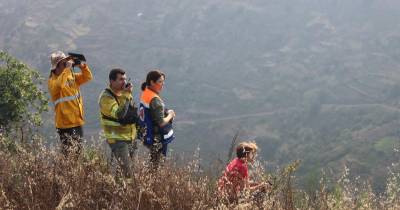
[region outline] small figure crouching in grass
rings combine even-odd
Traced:
[[[249,180],[248,165],[254,162],[258,147],[255,142],[241,142],[236,148],[236,152],[237,158],[233,159],[227,166],[222,177],[218,180],[218,192],[221,199],[230,203],[237,203],[240,196],[244,191],[248,191],[252,194],[256,194],[260,192],[265,192],[267,187],[266,183],[257,183]]]

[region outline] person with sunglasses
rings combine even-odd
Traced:
[[[250,191],[252,193],[259,191],[265,191],[267,186],[265,183],[260,183],[254,182],[249,179],[249,174],[248,165],[254,163],[255,159],[257,153],[258,147],[256,143],[250,141],[239,143],[236,148],[236,158],[231,161],[227,166],[222,176],[218,181],[218,193],[222,201],[226,201],[229,203],[237,202],[241,194],[246,190]]]

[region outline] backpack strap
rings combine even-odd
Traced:
[[[106,92],[112,96],[115,100],[117,102],[118,106],[120,105],[118,99],[117,101],[117,97],[110,89],[106,88],[105,87],[105,92]],[[103,119],[109,120],[114,122],[118,122],[119,124],[119,120],[115,118],[104,115],[106,114],[101,113]]]
[[[118,105],[120,105],[116,95],[109,89],[107,88],[104,90],[113,97],[116,101]]]
[[[133,110],[135,110],[135,108],[134,103],[133,106],[130,102],[126,105],[128,106],[123,119],[120,119],[107,116],[102,113],[101,114],[103,119],[109,120],[112,121],[117,122],[123,125],[125,124],[132,124],[136,122],[137,122],[137,112],[136,115],[132,117],[134,117],[134,121],[131,123],[131,121],[126,119],[128,113],[132,106]],[[104,90],[114,98],[118,105],[118,106],[120,105],[116,95],[109,89],[107,88]]]

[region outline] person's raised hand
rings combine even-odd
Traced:
[[[170,109],[172,110],[168,110],[168,114],[172,116],[173,120],[174,119],[176,115],[174,110]]]
[[[124,84],[123,90],[128,92],[131,93],[132,93],[133,89],[133,84],[129,82],[129,83]]]
[[[85,63],[79,63],[81,64],[77,65],[80,69],[86,68],[87,64]]]

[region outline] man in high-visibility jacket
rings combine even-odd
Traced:
[[[109,87],[104,90],[100,95],[99,100],[101,123],[106,138],[112,152],[112,158],[116,158],[121,168],[125,177],[131,176],[131,169],[129,159],[129,145],[135,145],[137,114],[137,109],[132,99],[132,94],[133,88],[132,84],[127,82],[127,78],[124,70],[120,69],[112,69],[109,74]]]
[[[48,88],[55,111],[55,126],[60,137],[62,145],[62,153],[66,156],[72,153],[79,155],[81,148],[81,144],[83,133],[84,118],[83,103],[83,99],[80,90],[80,86],[92,79],[92,74],[87,64],[83,63],[76,65],[81,69],[81,73],[74,73],[72,67],[74,64],[71,58],[66,56],[63,52],[58,51],[51,54],[50,58],[51,60],[51,73],[48,82]]]

